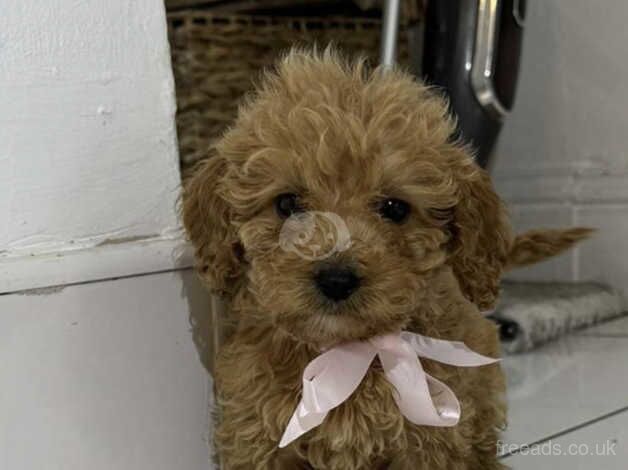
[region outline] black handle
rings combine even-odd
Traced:
[[[478,164],[486,166],[505,116],[513,105],[519,66],[525,9],[525,0],[430,0],[427,7],[423,63],[423,73],[428,82],[443,88],[449,98],[453,113],[457,116],[459,135],[476,149]]]

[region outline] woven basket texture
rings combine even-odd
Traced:
[[[332,43],[349,56],[365,55],[371,63],[376,64],[379,52],[381,21],[373,19],[261,17],[255,16],[221,16],[200,10],[186,10],[168,14],[168,18],[173,67],[177,94],[177,125],[182,172],[185,177],[195,163],[205,157],[214,140],[219,138],[236,116],[240,99],[250,90],[263,69],[272,66],[278,57],[293,45],[307,46],[315,44],[320,47]],[[399,41],[399,64],[408,67],[408,53],[406,29],[402,26]]]

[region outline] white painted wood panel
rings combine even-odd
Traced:
[[[209,313],[208,296],[201,291],[190,271],[161,274],[40,291],[26,295],[0,295],[0,468],[8,470],[211,470],[208,447],[210,383],[195,344],[205,334],[192,325]]]
[[[95,247],[58,253],[42,254],[27,258],[19,256],[6,258],[0,262],[0,294],[36,288],[74,284],[82,282],[126,276],[142,273],[151,273],[170,270],[174,267],[180,269],[193,265],[191,247],[180,238],[155,237],[155,238],[119,243],[104,244]]]
[[[57,255],[107,244],[140,239],[172,238],[178,234],[175,204],[180,183],[174,121],[175,101],[163,2],[159,0],[88,0],[77,2],[73,0],[5,0],[1,2],[0,27],[0,265],[10,258],[19,258],[25,264],[42,255]],[[128,266],[127,272],[142,272],[142,265]],[[54,275],[47,284],[58,284]]]

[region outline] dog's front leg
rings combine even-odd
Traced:
[[[290,448],[278,448],[276,441],[269,438],[267,430],[263,427],[262,422],[252,412],[249,419],[243,419],[244,410],[240,409],[237,413],[231,413],[227,410],[223,410],[222,419],[216,429],[215,438],[221,470],[307,470],[312,469]]]
[[[312,467],[288,449],[278,449],[275,442],[265,441],[257,439],[247,444],[239,443],[231,447],[223,446],[219,454],[220,470],[311,470]]]
[[[439,463],[433,459],[426,458],[422,455],[409,453],[395,457],[391,463],[385,468],[388,470],[470,470],[466,462],[457,459],[451,456],[446,456]]]
[[[300,458],[292,451],[288,448],[284,449],[279,449],[273,462],[271,468],[274,470],[312,470],[312,467],[306,462]]]

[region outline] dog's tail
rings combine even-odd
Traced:
[[[588,238],[595,230],[591,228],[580,227],[565,229],[545,229],[528,231],[518,235],[515,238],[508,256],[507,269],[533,264],[548,258],[559,254],[570,248],[580,241]]]

